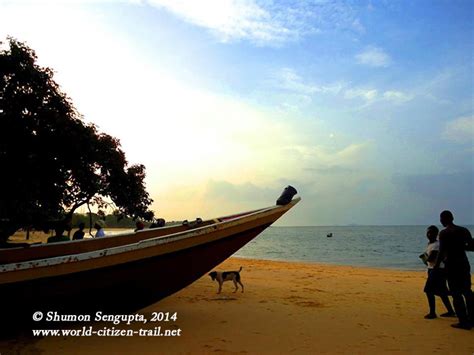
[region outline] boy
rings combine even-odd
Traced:
[[[448,298],[448,290],[446,284],[446,277],[444,267],[444,263],[441,262],[439,268],[434,268],[437,258],[439,250],[439,242],[437,238],[439,230],[436,226],[432,225],[427,228],[426,236],[429,241],[425,253],[420,256],[428,267],[428,275],[424,289],[428,300],[429,308],[429,313],[423,318],[428,319],[433,319],[437,317],[435,310],[435,295],[439,296],[447,309],[447,313],[441,314],[442,317],[454,317],[455,313]]]

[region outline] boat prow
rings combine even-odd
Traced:
[[[0,264],[0,293],[2,297],[2,314],[18,317],[18,310],[23,310],[22,314],[31,318],[32,312],[53,310],[63,312],[94,312],[98,311],[121,312],[133,312],[158,301],[184,288],[214,268],[254,238],[300,201],[299,197],[282,206],[277,205],[245,213],[224,217],[193,229],[153,236],[153,230],[147,230],[147,238],[126,244],[118,245],[72,254],[57,255],[52,257]]]

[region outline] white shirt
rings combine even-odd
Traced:
[[[432,251],[437,251],[439,252],[439,241],[437,240],[433,243],[429,243],[426,249],[425,254],[429,257]],[[435,264],[436,264],[436,259],[432,261],[427,261],[428,269],[433,269]],[[439,266],[440,268],[444,268],[444,264],[442,261]]]

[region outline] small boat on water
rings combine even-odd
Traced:
[[[97,311],[122,312],[134,312],[176,292],[192,283],[229,257],[268,227],[301,200],[297,198],[284,205],[277,205],[253,211],[206,221],[198,225],[189,224],[184,226],[150,229],[126,235],[75,242],[68,242],[42,246],[4,250],[0,252],[4,261],[0,265],[0,292],[2,299],[0,306],[3,320],[15,320],[20,322],[31,319],[32,312],[42,311],[75,312],[93,312]],[[37,250],[38,254],[31,252]]]
[[[327,236],[328,238],[333,237],[333,233],[331,232],[332,233],[328,233]]]

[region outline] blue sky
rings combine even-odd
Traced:
[[[155,200],[154,209],[167,219],[209,217],[272,204],[285,185],[291,184],[298,189],[304,201],[280,222],[285,225],[378,224],[431,224],[437,222],[440,210],[451,209],[458,223],[474,224],[474,155],[473,76],[474,3],[470,1],[257,1],[186,1],[144,0],[140,1],[0,1],[0,38],[10,35],[28,43],[37,53],[41,64],[54,68],[57,80],[86,119],[120,139],[130,161],[144,163],[148,170],[147,185]]]

